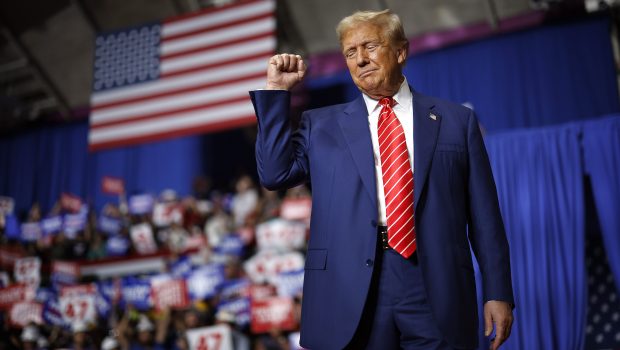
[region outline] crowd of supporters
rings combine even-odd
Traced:
[[[192,339],[188,333],[208,327],[227,330],[234,349],[296,349],[302,296],[299,282],[284,292],[273,282],[277,276],[265,276],[265,264],[269,265],[272,257],[290,255],[293,259],[276,267],[272,274],[293,273],[299,276],[303,273],[303,255],[309,223],[309,190],[302,186],[280,193],[258,188],[249,176],[242,176],[236,181],[234,191],[227,193],[212,190],[203,184],[197,187],[194,195],[181,198],[172,190],[166,190],[153,197],[153,203],[132,203],[132,196],[121,195],[98,212],[84,203],[73,213],[60,202],[45,214],[35,202],[26,215],[0,213],[1,246],[3,254],[14,255],[12,263],[2,262],[1,293],[16,285],[31,287],[36,294],[25,301],[42,306],[36,311],[15,315],[11,305],[0,306],[2,323],[0,349],[226,349],[226,341],[220,335]],[[124,290],[145,281],[153,285],[159,280],[184,279],[185,287],[189,291],[189,275],[206,267],[221,271],[222,277],[207,288],[216,288],[214,293],[200,293],[202,283],[197,287],[200,292],[187,292],[185,304],[157,305],[151,288],[146,306],[135,303]],[[276,322],[268,329],[253,324],[255,316],[252,309],[262,297],[288,302],[290,314],[284,325]],[[80,288],[100,293],[96,300],[96,315],[92,317],[69,315],[61,297],[71,291],[79,294]],[[33,281],[19,280],[14,261],[37,257],[38,278]],[[163,259],[164,267],[155,272],[147,266],[143,272],[130,270],[132,263],[145,256]],[[59,262],[77,265],[80,272],[74,278],[61,275],[54,265]],[[266,229],[270,239],[257,242],[257,227],[270,223],[276,226]],[[110,261],[121,267],[118,272],[105,274],[97,269]],[[283,236],[288,239],[302,227],[303,243],[279,242]],[[295,203],[292,215],[281,216],[282,204]],[[146,239],[135,236],[136,226],[146,230]],[[45,223],[56,217],[63,223],[46,228]],[[83,224],[66,224],[79,215],[83,217]],[[38,227],[36,234],[28,233],[33,227]],[[84,273],[84,266],[90,266],[90,273]],[[298,231],[292,241],[299,241]],[[252,263],[252,259],[261,260],[260,264]]]

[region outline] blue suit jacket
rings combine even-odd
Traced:
[[[299,130],[291,130],[289,116],[290,94],[285,91],[255,91],[250,93],[258,120],[258,134],[256,144],[256,160],[261,183],[270,190],[286,188],[310,181],[313,200],[310,236],[306,260],[301,328],[301,345],[310,349],[341,349],[350,341],[358,325],[369,289],[377,246],[377,196],[373,152],[365,104],[361,96],[352,102],[304,112]],[[500,213],[495,186],[487,155],[474,113],[463,106],[423,95],[413,91],[414,129],[414,203],[416,219],[417,251],[430,305],[438,326],[448,343],[455,347],[473,348],[477,346],[478,324],[476,291],[470,248],[470,244],[478,260],[483,277],[484,300],[500,300],[513,303],[508,245]]]

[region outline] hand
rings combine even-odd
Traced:
[[[485,336],[489,336],[493,330],[493,326],[495,325],[496,333],[495,339],[491,344],[490,350],[497,350],[504,341],[509,337],[513,321],[512,308],[508,302],[491,300],[486,302],[484,306]]]
[[[266,90],[272,90],[276,89],[281,90],[290,90],[291,88],[302,80],[306,72],[306,66],[300,55],[286,54],[278,54],[270,58],[267,73],[267,81]]]

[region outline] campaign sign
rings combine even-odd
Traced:
[[[51,288],[47,288],[41,287],[36,290],[35,294],[35,298],[34,300],[38,302],[44,303],[48,302],[48,301],[56,298],[56,293]]]
[[[129,304],[134,306],[137,309],[141,311],[145,311],[149,309],[152,304],[150,296],[151,294],[151,285],[150,281],[131,277],[126,277],[122,279],[121,286],[121,305],[125,306]]]
[[[21,240],[25,242],[32,242],[36,241],[40,238],[42,234],[40,224],[39,222],[31,222],[29,223],[23,223],[21,226]]]
[[[101,231],[108,234],[108,235],[117,234],[121,231],[122,225],[122,221],[117,218],[110,217],[105,215],[102,215],[98,217],[97,228]]]
[[[14,275],[16,282],[29,285],[38,286],[40,279],[41,260],[37,257],[28,257],[19,259],[15,262],[14,269]]]
[[[14,210],[14,203],[15,203],[13,198],[5,196],[0,196],[0,215],[12,215]]]
[[[232,335],[230,327],[227,325],[221,324],[215,326],[190,329],[186,331],[189,349],[196,350],[233,350]]]
[[[199,300],[211,298],[217,293],[219,287],[224,281],[224,271],[222,265],[214,264],[210,264],[196,269],[189,274],[187,278],[187,284],[189,293],[191,300]]]
[[[106,245],[106,251],[108,256],[125,256],[130,247],[130,243],[128,239],[123,236],[117,235],[113,235],[107,238]]]
[[[172,223],[176,223],[181,224],[183,220],[183,216],[182,209],[179,205],[172,203],[158,203],[154,205],[153,214],[153,223],[158,227],[163,227],[171,225]]]
[[[217,307],[217,312],[228,312],[235,316],[235,324],[241,327],[247,326],[250,322],[250,298],[246,297],[244,298],[240,298],[233,300],[220,303]]]
[[[63,319],[66,323],[71,324],[78,321],[81,321],[89,323],[95,323],[96,321],[97,315],[95,299],[95,295],[83,294],[72,294],[65,296],[61,296],[59,299],[60,308]]]
[[[306,198],[285,198],[281,204],[280,215],[283,218],[289,220],[296,220],[305,222],[309,222],[311,216],[312,200],[309,196]]]
[[[142,223],[131,227],[130,232],[131,238],[133,242],[134,246],[136,250],[139,254],[149,254],[157,252],[157,246],[153,236],[152,227],[147,223]]]
[[[276,291],[274,285],[264,284],[253,284],[250,288],[250,299],[255,301],[268,299],[276,296]]]
[[[292,298],[280,297],[274,297],[269,299],[257,300],[253,300],[251,306],[251,329],[252,333],[263,333],[271,331],[275,329],[286,331],[292,331],[296,329],[297,325],[294,315],[294,307]]]
[[[124,181],[120,178],[113,177],[109,176],[104,176],[102,179],[102,192],[106,194],[115,195],[119,195],[125,192]]]
[[[43,305],[39,303],[35,302],[18,302],[20,303],[13,304],[10,311],[10,323],[15,326],[20,327],[24,327],[30,323],[43,324]]]
[[[244,263],[244,269],[253,282],[258,283],[271,282],[269,283],[275,284],[275,278],[279,273],[287,271],[295,271],[304,268],[304,258],[302,254],[298,252],[280,253],[272,251],[262,251],[255,255]]]
[[[239,257],[243,256],[244,250],[244,243],[242,239],[238,235],[234,234],[231,234],[224,236],[216,247],[214,247],[213,251],[218,254],[229,255]]]
[[[41,228],[43,232],[44,235],[48,235],[62,231],[63,221],[61,216],[52,216],[41,220]]]
[[[256,226],[256,238],[258,249],[269,249],[271,248],[289,250],[287,249],[299,249],[304,247],[306,240],[306,226],[304,223],[276,218]]]
[[[225,301],[231,300],[239,298],[249,297],[250,293],[250,281],[244,278],[239,279],[226,281],[221,284],[219,294],[220,300]]]
[[[289,297],[294,297],[302,293],[303,288],[304,274],[304,269],[293,271],[287,271],[279,273],[276,277],[274,283],[276,287],[278,296]]]
[[[78,279],[80,274],[80,269],[78,263],[58,260],[54,260],[52,263],[52,273],[51,278],[54,283],[59,284],[71,284],[75,283]]]
[[[140,194],[138,195],[134,195],[129,198],[129,210],[130,214],[135,215],[141,215],[149,213],[152,211],[154,203],[154,199],[152,195],[148,194]]]
[[[62,286],[60,289],[60,297],[66,297],[84,295],[88,295],[92,296],[96,295],[97,291],[97,287],[95,283],[84,284],[67,286]]]
[[[79,197],[69,193],[62,193],[60,199],[61,208],[69,212],[76,213],[80,212],[82,206],[82,202],[80,198]]]
[[[34,287],[21,284],[16,284],[0,289],[0,310],[9,310],[12,305],[19,302],[30,301],[34,299],[36,295],[35,289]]]
[[[72,239],[76,238],[78,232],[84,230],[86,225],[87,220],[87,216],[83,213],[78,213],[76,214],[65,214],[63,222],[63,229],[67,238]]]
[[[57,326],[64,326],[66,325],[61,312],[60,305],[57,299],[51,299],[44,303],[43,308],[42,316],[45,323]]]
[[[155,308],[161,310],[168,308],[184,308],[189,305],[189,301],[187,287],[185,280],[181,279],[171,279],[166,281],[154,284],[152,284],[152,297]]]
[[[176,260],[170,264],[170,272],[173,276],[177,277],[181,277],[186,275],[190,273],[192,269],[192,262],[189,256],[183,255]]]

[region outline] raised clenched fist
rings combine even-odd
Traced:
[[[279,89],[280,90],[290,90],[291,88],[302,80],[306,72],[306,66],[300,55],[286,54],[279,54],[273,56],[270,58],[267,72],[267,82],[266,89],[271,90]]]

